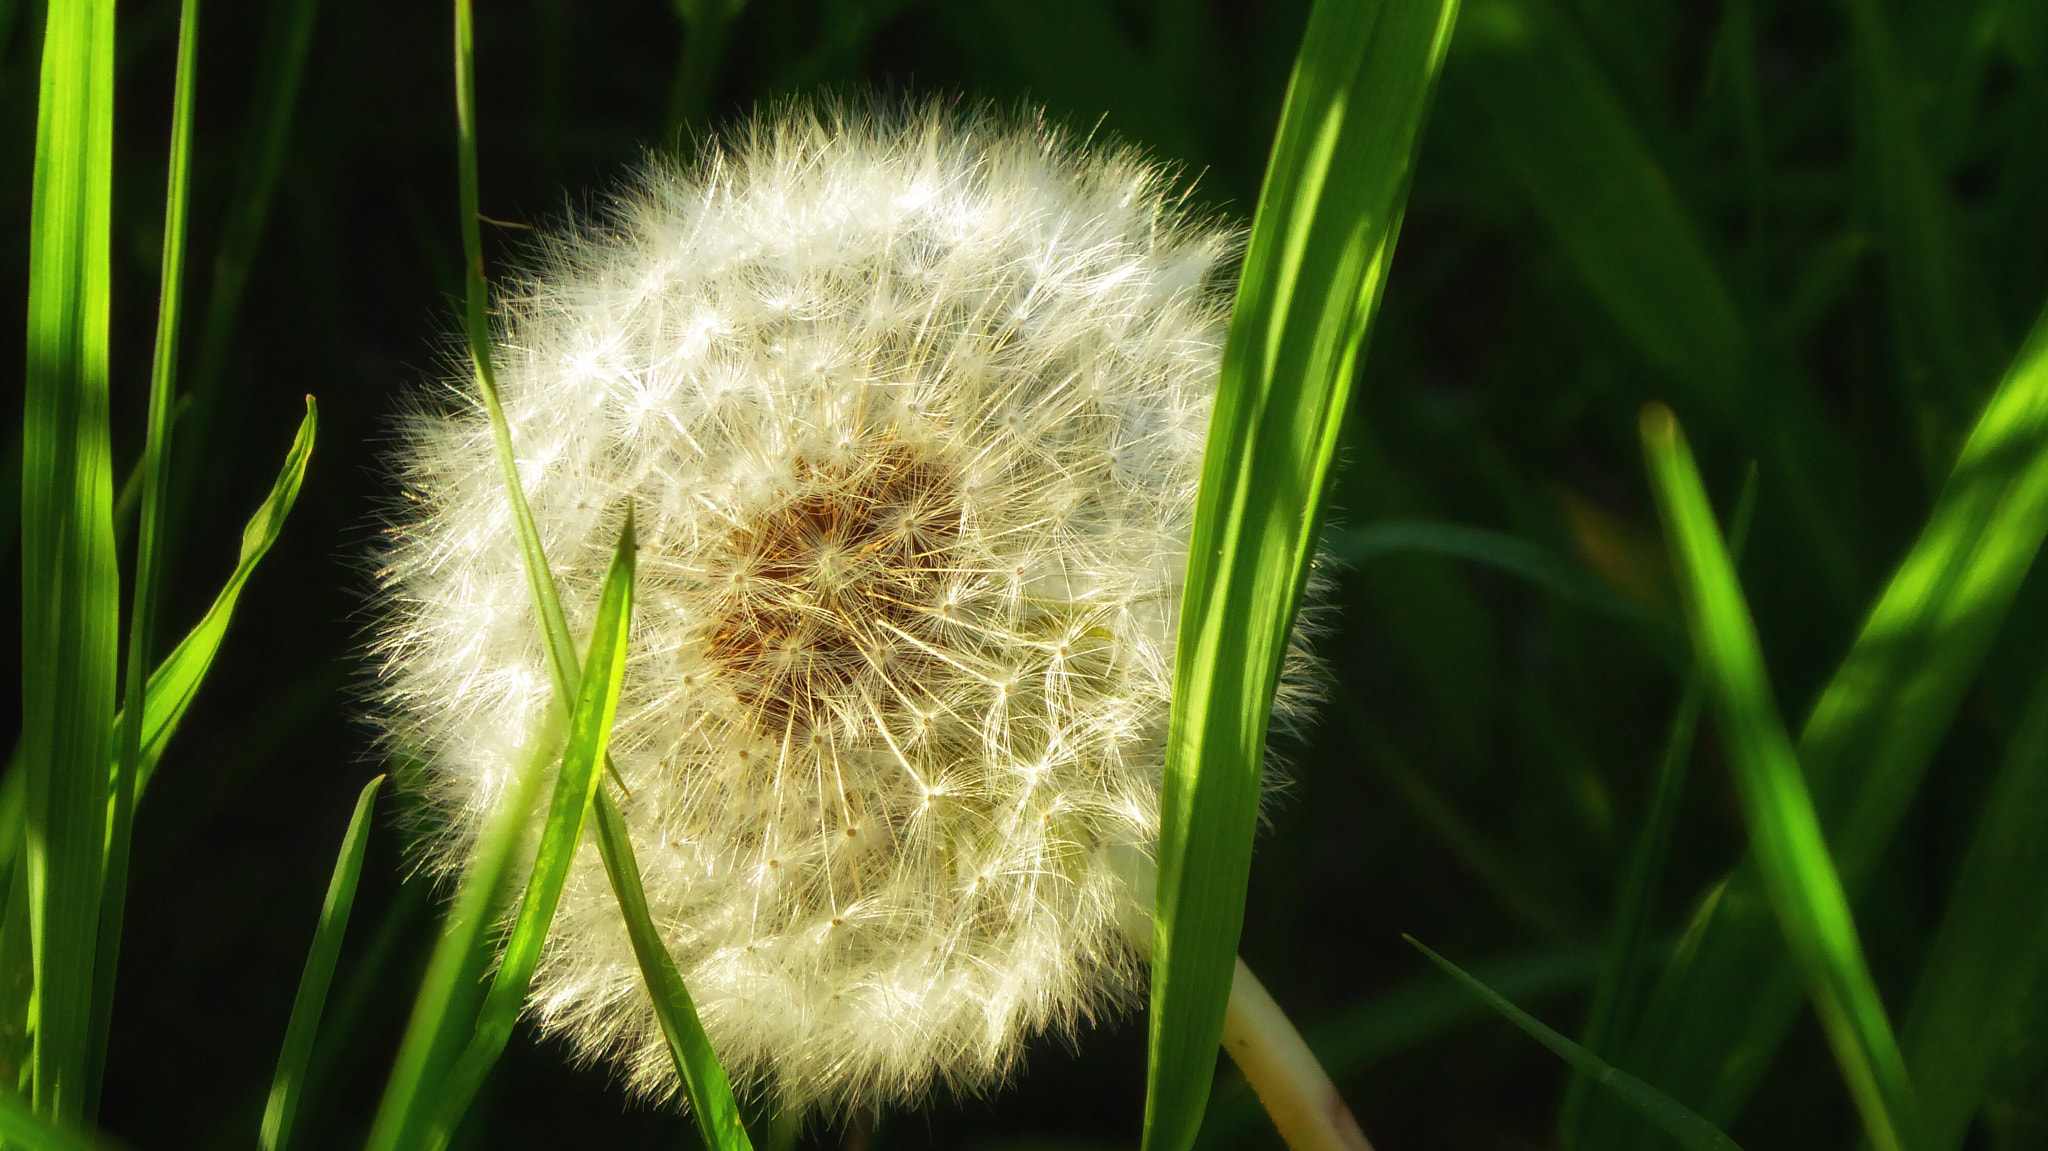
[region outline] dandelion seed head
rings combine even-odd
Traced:
[[[1179,602],[1200,459],[1227,314],[1220,274],[1238,238],[1188,213],[1163,172],[1126,150],[1081,148],[1040,124],[931,108],[883,117],[797,106],[761,118],[687,169],[656,160],[596,219],[547,236],[528,273],[500,298],[494,358],[522,479],[573,632],[587,636],[626,497],[641,531],[635,616],[612,752],[652,914],[729,1073],[793,1106],[845,1107],[911,1099],[939,1080],[966,1092],[992,1086],[1035,1032],[1070,1029],[1132,996],[1144,974],[1125,927],[1149,885]],[[462,388],[411,419],[396,463],[410,498],[384,557],[389,616],[379,639],[382,709],[394,743],[426,764],[424,790],[444,819],[431,861],[457,871],[554,703],[488,423]],[[585,1056],[613,1058],[636,1090],[666,1098],[678,1085],[601,865],[587,848],[573,867],[533,991],[532,1013]]]

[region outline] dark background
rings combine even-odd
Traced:
[[[1294,1018],[1321,1040],[1361,1124],[1383,1149],[1550,1147],[1564,1065],[1446,984],[1399,936],[1411,933],[1573,1033],[1678,691],[1671,643],[1678,625],[1633,434],[1641,403],[1675,398],[1724,508],[1744,475],[1743,413],[1701,411],[1588,283],[1523,172],[1505,159],[1498,75],[1459,42],[1446,72],[1336,482],[1338,525],[1423,516],[1499,528],[1535,540],[1640,613],[1621,621],[1493,568],[1411,553],[1337,568],[1322,648],[1334,671],[1328,719],[1281,750],[1294,776],[1256,853],[1242,952]],[[133,1147],[251,1145],[306,947],[353,796],[379,765],[359,705],[383,440],[398,397],[447,366],[460,278],[449,13],[444,3],[322,3],[288,150],[213,393],[179,427],[183,495],[160,644],[195,621],[231,566],[243,520],[266,492],[309,392],[320,398],[320,441],[288,529],[247,590],[226,646],[140,810],[103,1123]],[[1292,0],[1154,6],[1132,0],[758,0],[734,20],[702,107],[678,129],[667,114],[684,32],[665,0],[506,0],[477,9],[482,212],[493,220],[542,225],[596,195],[641,156],[784,94],[886,90],[1043,105],[1078,131],[1106,129],[1182,166],[1206,205],[1248,221],[1307,7]],[[1718,71],[1732,4],[1535,2],[1613,87],[1753,319],[1808,379],[1847,454],[1824,461],[1845,542],[1833,584],[1766,464],[1746,573],[1785,712],[1796,721],[1927,508],[1923,437],[1897,357],[1881,241],[1854,130],[1848,30],[1838,6],[1752,4],[1768,177],[1745,183],[1738,104]],[[2016,156],[2048,149],[2042,34],[2020,19],[1940,153],[1943,178],[1984,274],[1987,387],[2048,289],[2048,186]],[[308,1150],[359,1144],[410,1004],[443,895],[412,874],[400,801],[385,799],[299,1131]],[[1012,1088],[808,1134],[806,1146],[1134,1147],[1144,1100],[1143,1018],[1134,1015],[1065,1043],[1040,1041]],[[2037,662],[2048,596],[2030,586],[1974,698],[1887,863],[1862,925],[1886,994],[1906,994],[2018,696]],[[117,470],[138,450],[154,309],[176,4],[123,0],[117,121],[114,354]],[[206,0],[202,20],[185,370],[190,384],[228,206],[244,183],[253,98],[279,49],[282,2]],[[686,1120],[624,1102],[603,1069],[568,1069],[557,1047],[517,1037],[460,1138],[467,1147],[686,1146]],[[1848,1147],[1857,1127],[1818,1032],[1805,1021],[1732,1134],[1750,1148]],[[0,142],[7,166],[0,314],[20,316],[40,5],[0,3]],[[1666,941],[1743,844],[1740,814],[1709,731],[1704,734],[1653,925]],[[1892,4],[1933,120],[1953,46],[1915,31],[1945,27],[1928,1]],[[1214,1145],[1267,1146],[1267,1136],[1225,1062]],[[492,269],[517,259],[521,230],[485,227]],[[0,359],[19,363],[18,325],[0,325]],[[2038,1082],[2000,1087],[2023,1102]]]

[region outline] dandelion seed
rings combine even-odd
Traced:
[[[1218,274],[1237,237],[1186,213],[1162,172],[1125,150],[1084,151],[1045,127],[929,109],[888,121],[798,108],[764,118],[689,171],[654,162],[605,219],[545,238],[533,272],[500,300],[499,384],[531,506],[573,630],[587,633],[617,527],[615,507],[630,495],[642,518],[637,611],[612,749],[651,910],[727,1071],[792,1106],[846,1107],[913,1098],[938,1080],[970,1092],[996,1083],[1034,1032],[1072,1028],[1137,990],[1143,963],[1124,934],[1154,842],[1175,627],[1201,449],[1227,315]],[[390,616],[379,647],[390,740],[427,764],[424,789],[445,820],[431,859],[454,872],[554,702],[487,425],[476,404],[456,391],[449,413],[416,415],[397,463],[410,501],[385,557]],[[678,1086],[600,863],[585,850],[573,870],[534,986],[533,1013],[585,1057],[613,1057],[639,1092],[671,1097]]]

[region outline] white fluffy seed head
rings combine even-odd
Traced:
[[[688,170],[653,162],[604,218],[546,239],[531,273],[498,302],[497,375],[523,481],[573,631],[586,636],[625,500],[637,509],[641,548],[626,680],[611,750],[652,913],[728,1072],[791,1106],[847,1107],[911,1098],[937,1080],[975,1091],[1004,1075],[1031,1034],[1070,1027],[1134,992],[1144,968],[1123,931],[1154,844],[1176,625],[1197,479],[1227,313],[1220,277],[1237,235],[1185,213],[1163,173],[1127,150],[1084,150],[1039,124],[932,109],[883,117],[795,107],[762,118]],[[393,745],[423,761],[426,794],[444,822],[429,848],[434,867],[457,871],[554,703],[489,426],[464,385],[436,412],[412,416],[396,463],[410,498],[383,557],[389,610],[379,646],[382,709]],[[570,877],[530,1004],[541,1025],[589,1056],[612,1056],[638,1091],[668,1097],[677,1083],[602,868],[587,845]]]

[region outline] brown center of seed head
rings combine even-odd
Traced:
[[[728,536],[722,566],[730,582],[706,652],[764,735],[778,741],[795,735],[822,740],[835,721],[866,728],[876,707],[886,713],[902,709],[906,687],[922,683],[942,662],[933,652],[946,646],[945,588],[959,573],[955,554],[961,523],[960,485],[951,469],[901,444],[885,443],[857,451],[844,461],[803,458],[795,462],[796,482],[788,498]]]

